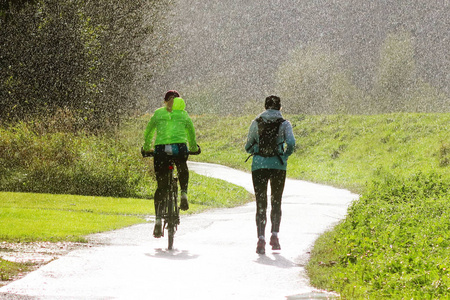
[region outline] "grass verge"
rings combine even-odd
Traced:
[[[346,219],[318,239],[312,252],[312,256],[307,268],[312,284],[320,288],[337,291],[346,299],[447,299],[450,292],[450,205],[449,201],[450,181],[436,174],[426,175],[420,173],[404,179],[388,177],[381,181],[374,181],[365,193],[350,207]]]
[[[27,263],[19,263],[11,262],[4,260],[0,259],[0,282],[3,281],[9,281],[11,280],[20,274],[25,273],[33,269],[31,264]],[[0,286],[1,288],[1,283]]]

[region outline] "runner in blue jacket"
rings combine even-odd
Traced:
[[[283,118],[281,112],[281,101],[279,97],[275,96],[270,96],[265,99],[265,111],[260,114],[251,124],[249,130],[245,150],[249,153],[253,155],[252,168],[252,177],[257,205],[256,218],[258,240],[256,253],[265,254],[265,233],[267,204],[267,190],[269,180],[271,185],[271,223],[272,223],[270,244],[273,250],[281,250],[278,237],[282,212],[281,211],[281,201],[285,183],[288,157],[294,152],[295,146],[295,140],[291,123]],[[261,122],[268,123],[274,122],[279,119],[281,120],[276,138],[277,155],[269,156],[260,154],[260,144]]]

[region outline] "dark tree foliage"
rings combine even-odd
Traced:
[[[117,1],[97,0],[42,0],[40,1],[16,1],[2,2],[0,8],[0,118],[4,121],[13,121],[33,119],[54,114],[62,110],[69,112],[77,126],[90,130],[103,129],[118,125],[122,119],[134,111],[138,100],[135,94],[135,89],[145,77],[135,75],[146,72],[141,68],[146,67],[151,69],[153,61],[159,56],[164,45],[157,33],[161,28],[161,19],[167,7],[167,1],[149,0]],[[149,43],[155,44],[152,48]],[[151,70],[146,73],[151,75]]]
[[[84,76],[87,69],[83,42],[76,32],[80,25],[77,16],[72,13],[73,8],[68,5],[58,5],[56,1],[43,4],[37,10],[35,5],[28,5],[17,11],[12,11],[8,21],[2,29],[1,40],[1,68],[2,84],[1,88],[2,108],[2,118],[13,119],[23,119],[48,112],[52,112],[59,107],[78,108],[85,92],[83,86]],[[52,11],[60,14],[49,13]]]

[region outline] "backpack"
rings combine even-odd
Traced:
[[[259,145],[259,152],[255,154],[265,157],[280,156],[279,149],[279,144],[277,143],[277,139],[280,126],[286,119],[280,118],[271,122],[265,122],[262,117],[256,119],[258,125]]]
[[[256,119],[258,125],[259,145],[259,151],[250,155],[246,160],[246,161],[253,155],[258,155],[264,157],[269,157],[278,156],[282,164],[284,164],[280,156],[279,149],[279,144],[277,143],[277,139],[280,126],[286,119],[280,118],[274,121],[269,122],[265,122],[262,117]]]

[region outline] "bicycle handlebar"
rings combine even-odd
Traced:
[[[142,146],[141,149],[142,158],[143,157],[154,157],[154,151],[145,151]],[[188,154],[191,155],[199,155],[201,153],[201,149],[199,145],[197,145],[198,149],[198,151],[194,152],[189,151]]]

